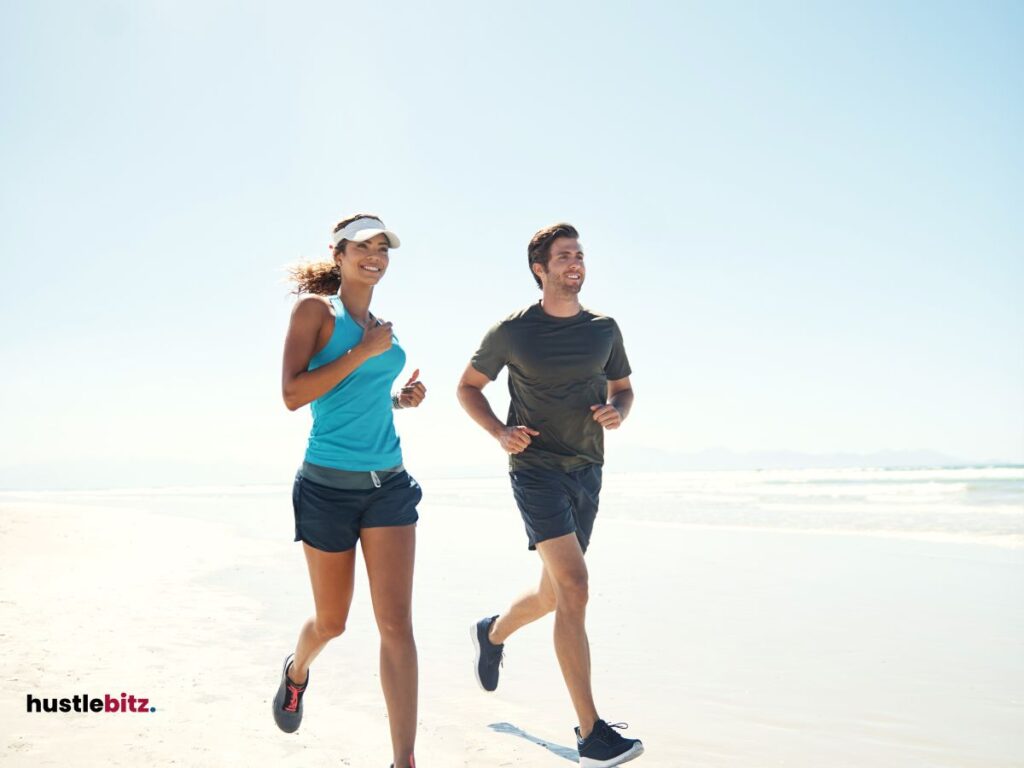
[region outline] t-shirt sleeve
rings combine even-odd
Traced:
[[[508,363],[508,352],[507,331],[504,322],[499,322],[487,331],[478,349],[471,358],[471,364],[474,368],[488,377],[492,381],[496,379],[501,370]]]
[[[624,378],[631,374],[631,368],[627,357],[621,332],[617,324],[612,320],[613,336],[613,341],[611,351],[608,359],[605,365],[605,374],[609,380],[616,380]]]

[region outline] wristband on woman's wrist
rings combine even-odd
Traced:
[[[401,409],[402,407],[399,394],[393,394],[391,400],[393,409]]]

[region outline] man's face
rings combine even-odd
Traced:
[[[546,288],[550,286],[561,293],[570,294],[578,294],[585,279],[584,255],[577,237],[558,237],[551,243],[550,256],[546,270],[540,274]]]

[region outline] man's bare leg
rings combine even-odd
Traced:
[[[581,737],[586,738],[590,733],[598,717],[591,689],[591,668],[589,644],[585,627],[585,616],[588,597],[588,573],[583,553],[575,533],[538,543],[537,548],[554,591],[556,601],[554,631],[554,641],[556,654],[578,718]]]
[[[489,635],[490,641],[497,645],[503,644],[509,636],[524,626],[537,620],[556,609],[555,591],[544,568],[539,584],[536,588],[524,593],[514,601],[505,613],[500,615],[491,625]]]

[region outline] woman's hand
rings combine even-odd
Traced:
[[[379,324],[370,326],[364,329],[364,333],[360,344],[368,357],[373,357],[382,354],[390,349],[392,345],[392,323],[388,322],[382,322]]]
[[[427,391],[423,383],[417,380],[419,375],[419,369],[415,369],[409,379],[399,392],[397,396],[398,407],[403,408],[418,407],[425,397]]]

